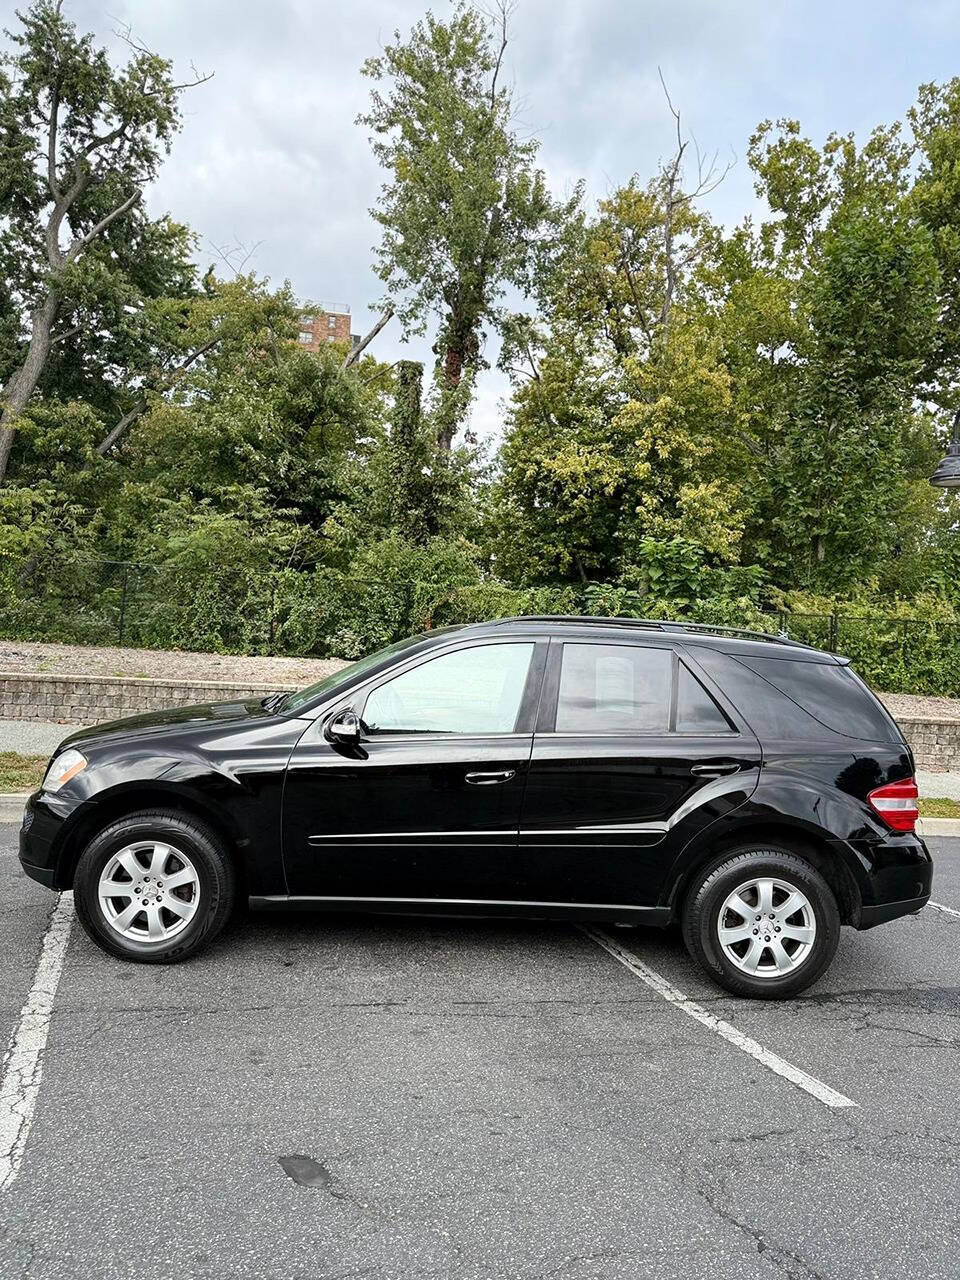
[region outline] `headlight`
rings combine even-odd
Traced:
[[[85,768],[87,763],[86,759],[78,750],[68,749],[55,757],[48,768],[41,789],[50,792],[55,792]]]

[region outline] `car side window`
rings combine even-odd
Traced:
[[[734,727],[712,696],[681,660],[678,666],[678,678],[676,732],[684,734],[702,734],[709,735],[735,732]]]
[[[626,733],[665,733],[669,730],[673,655],[671,650],[629,645],[567,643],[563,645],[556,719],[556,732]]]
[[[481,645],[441,655],[397,676],[374,689],[367,699],[362,716],[366,729],[373,733],[431,733],[476,734],[513,732],[517,721],[534,647],[533,642]]]

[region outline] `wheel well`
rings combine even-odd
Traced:
[[[92,838],[107,825],[129,814],[148,809],[162,808],[182,813],[202,822],[221,840],[242,883],[245,872],[243,859],[239,855],[238,841],[228,824],[202,804],[180,794],[158,787],[121,791],[98,802],[72,827],[60,852],[57,870],[57,887],[63,889],[72,888],[76,866],[84,849]]]
[[[671,905],[675,913],[679,913],[691,882],[701,870],[728,850],[748,844],[761,844],[768,841],[786,849],[809,862],[824,878],[835,895],[842,923],[847,924],[855,923],[859,915],[861,903],[860,894],[852,873],[826,840],[806,831],[791,826],[772,823],[730,832],[705,847],[681,876],[673,894]]]

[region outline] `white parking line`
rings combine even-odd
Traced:
[[[942,904],[928,900],[927,906],[936,910],[957,918],[960,919],[960,911]]]
[[[74,913],[73,893],[62,893],[56,903],[44,939],[33,982],[10,1041],[0,1076],[0,1191],[9,1188],[15,1180],[22,1161],[37,1101],[54,1000],[62,971]]]
[[[843,1108],[857,1106],[855,1102],[785,1060],[741,1032],[730,1023],[716,1017],[603,932],[587,926],[580,926],[583,932],[667,1001],[772,1071],[804,1090],[826,1106],[833,1108]]]

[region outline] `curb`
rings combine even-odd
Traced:
[[[20,824],[23,816],[23,811],[30,792],[20,793],[0,793],[0,823],[11,823]]]
[[[960,819],[940,818],[920,818],[917,824],[917,831],[922,836],[960,836]]]

